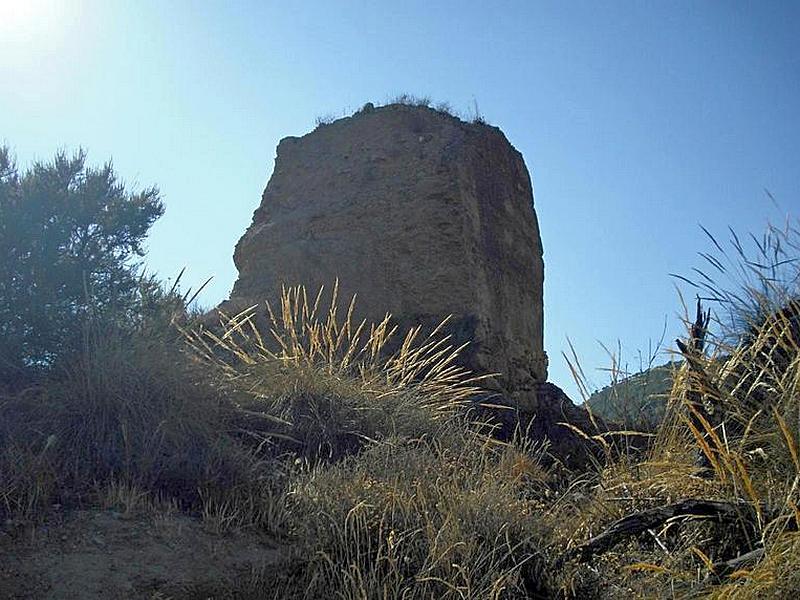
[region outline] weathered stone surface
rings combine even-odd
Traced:
[[[514,393],[512,397],[502,397],[494,396],[476,399],[473,409],[473,417],[476,421],[485,422],[493,437],[507,441],[519,434],[524,434],[535,440],[549,439],[549,450],[566,466],[579,468],[586,465],[590,458],[602,460],[601,444],[587,444],[584,437],[576,434],[565,422],[589,434],[603,433],[609,429],[609,424],[596,416],[593,422],[586,410],[574,404],[564,391],[550,381],[534,384],[533,389]]]
[[[454,317],[450,331],[458,341],[473,340],[464,360],[475,371],[500,373],[497,387],[512,397],[533,390],[548,377],[543,346],[543,270],[542,247],[534,208],[531,181],[522,157],[496,127],[469,123],[427,108],[393,105],[368,110],[323,126],[300,138],[290,137],[280,141],[273,173],[249,228],[237,245],[234,259],[240,275],[231,295],[235,305],[275,300],[282,285],[305,284],[310,290],[339,278],[342,298],[358,293],[358,316],[377,321],[390,311],[402,329],[419,323],[432,326],[451,313]]]

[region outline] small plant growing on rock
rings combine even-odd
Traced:
[[[319,128],[330,124],[337,120],[339,117],[331,112],[327,114],[318,116],[315,119],[315,128]]]
[[[424,96],[418,96],[408,93],[402,93],[395,96],[389,100],[388,104],[400,104],[408,106],[425,107],[430,107],[432,101],[430,97],[426,95]]]

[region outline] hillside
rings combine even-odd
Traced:
[[[629,424],[642,424],[651,428],[659,423],[664,417],[666,402],[673,384],[674,371],[681,365],[678,361],[671,361],[623,378],[591,394],[586,403],[593,413],[611,422]]]

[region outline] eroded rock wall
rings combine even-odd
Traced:
[[[231,294],[234,305],[276,300],[282,284],[305,284],[310,290],[339,278],[342,298],[358,293],[358,316],[378,321],[389,311],[403,329],[419,323],[432,326],[451,313],[454,317],[450,329],[457,341],[474,340],[463,360],[474,371],[501,373],[498,386],[507,393],[530,390],[548,377],[543,346],[543,271],[542,248],[529,174],[521,155],[496,127],[469,123],[427,108],[392,105],[375,109],[370,106],[355,115],[323,126],[304,136],[283,138],[278,147],[274,171],[250,226],[237,245],[233,256],[240,275]]]

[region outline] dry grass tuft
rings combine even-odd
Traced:
[[[295,535],[307,549],[308,562],[300,575],[287,585],[286,597],[313,598],[331,594],[341,598],[493,598],[544,597],[550,583],[545,573],[547,523],[537,517],[544,508],[543,482],[548,476],[537,455],[509,445],[487,445],[484,438],[468,431],[463,424],[453,423],[443,427],[432,441],[392,439],[376,444],[334,466],[311,468],[297,479],[290,492]]]
[[[454,348],[440,332],[446,321],[425,337],[418,327],[406,333],[395,352],[387,351],[397,333],[388,314],[379,324],[354,323],[355,297],[340,317],[337,283],[333,289],[326,310],[322,310],[324,287],[311,301],[303,286],[283,290],[278,311],[267,305],[266,326],[260,325],[255,306],[232,317],[222,315],[220,333],[208,329],[189,333],[189,339],[198,357],[218,372],[223,385],[236,391],[242,413],[251,417],[244,429],[263,444],[270,444],[312,458],[338,459],[358,451],[366,444],[390,436],[417,436],[436,428],[436,424],[462,411],[480,391],[479,383],[487,376],[473,376],[456,363],[463,346]]]
[[[741,312],[717,323],[716,334],[708,328],[708,316],[699,308],[686,340],[679,343],[684,361],[676,373],[665,417],[646,455],[639,460],[620,452],[595,474],[589,474],[558,508],[554,538],[568,548],[579,546],[621,518],[690,498],[719,503],[739,514],[735,519],[673,518],[636,536],[621,535],[611,549],[586,564],[568,564],[560,583],[567,596],[584,597],[589,587],[596,596],[751,598],[756,597],[783,597],[800,586],[798,579],[778,576],[796,570],[800,474],[798,452],[800,417],[800,308],[797,285],[800,268],[795,255],[786,257],[780,252],[797,248],[798,230],[771,228],[763,240],[755,240],[760,258],[772,257],[773,267],[747,258],[742,270],[749,277],[738,291],[718,290],[711,296],[723,303],[723,309]],[[738,336],[724,326],[730,322],[740,325]],[[734,238],[739,260],[745,260],[742,245]],[[779,267],[784,270],[783,280],[776,276]]]

